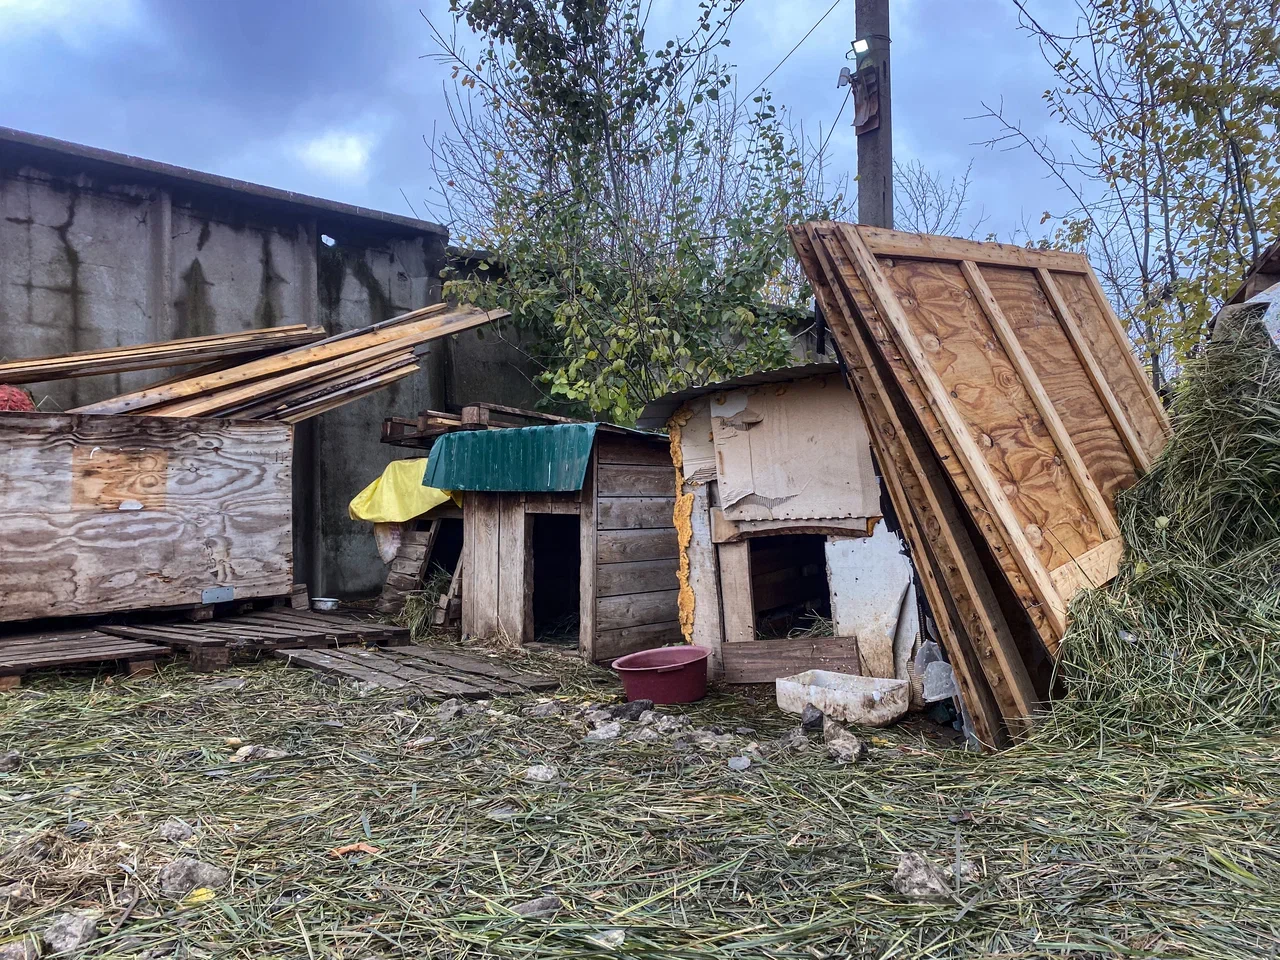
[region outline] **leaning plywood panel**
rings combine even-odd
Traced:
[[[1067,604],[1075,589],[1113,577],[1120,550],[1112,500],[1115,492],[1130,484],[1162,446],[1167,428],[1160,404],[1122,340],[1123,335],[1084,258],[906,235],[841,224],[809,224],[805,229],[813,244],[838,251],[837,259],[848,266],[840,295],[858,311],[878,352],[883,356],[992,550],[1032,617],[1045,620],[1044,641],[1052,651],[1065,629]],[[1045,350],[1064,353],[1065,339],[1076,363],[1046,363]]]
[[[871,460],[866,425],[852,393],[838,374],[791,383],[771,384],[737,389],[712,396],[710,408],[720,499],[726,519],[737,521],[797,520],[819,518],[862,518],[879,516],[879,491]]]
[[[0,413],[0,622],[124,610],[285,594],[292,586],[291,427],[285,424],[163,418]]]

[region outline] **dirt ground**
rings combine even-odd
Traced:
[[[40,676],[0,700],[0,751],[17,750],[16,770],[0,774],[0,888],[0,942],[40,936],[58,914],[89,911],[98,934],[83,956],[253,958],[505,957],[800,958],[845,957],[1275,957],[1280,947],[1280,741],[1264,739],[1178,744],[1156,755],[1119,745],[1032,742],[993,758],[966,753],[911,728],[867,733],[869,757],[854,765],[832,762],[818,739],[800,750],[793,723],[764,698],[725,690],[658,723],[620,720],[616,739],[586,739],[604,717],[582,714],[584,704],[619,704],[621,691],[609,674],[554,654],[536,654],[521,665],[563,675],[566,685],[553,696],[500,699],[442,720],[438,702],[327,684],[312,673],[267,661],[207,677],[176,663],[145,679]],[[942,870],[966,860],[958,887],[937,900],[903,896],[891,883],[904,854],[922,853]]]

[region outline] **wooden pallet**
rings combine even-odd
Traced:
[[[116,637],[160,643],[187,651],[196,670],[215,670],[227,666],[233,653],[244,652],[256,653],[295,648],[334,646],[345,643],[395,644],[408,642],[408,629],[370,620],[281,608],[274,608],[243,615],[205,621],[104,626],[99,629]]]
[[[24,674],[35,669],[109,662],[127,662],[130,676],[154,671],[156,659],[170,655],[166,647],[108,635],[94,630],[81,630],[26,634],[0,637],[0,690],[11,690],[18,687]]]
[[[432,520],[424,531],[408,530],[404,532],[396,555],[393,559],[380,597],[375,608],[379,614],[395,616],[403,610],[408,592],[421,588],[423,579],[431,560],[432,554],[440,529],[440,520]]]
[[[410,645],[389,649],[281,650],[274,655],[294,666],[304,666],[325,673],[392,690],[411,688],[415,691],[443,696],[476,699],[554,690],[560,683],[553,677],[524,673],[488,659],[426,646]]]

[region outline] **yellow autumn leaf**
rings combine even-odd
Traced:
[[[215,899],[216,895],[214,891],[207,887],[201,887],[191,891],[185,896],[181,902],[181,906],[192,906],[205,903]]]

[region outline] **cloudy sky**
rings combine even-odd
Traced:
[[[0,124],[162,161],[403,214],[431,214],[423,203],[434,183],[423,137],[448,122],[442,103],[447,70],[428,56],[434,49],[424,15],[444,29],[450,24],[445,0],[0,0]],[[1051,79],[1033,41],[1019,30],[1012,0],[892,0],[895,147],[898,160],[915,159],[949,177],[974,164],[971,200],[988,218],[984,228],[1007,238],[1023,221],[1037,222],[1042,211],[1063,205],[1030,155],[981,147],[996,130],[990,121],[971,119],[998,102],[1033,131],[1056,135],[1039,97]],[[843,0],[772,78],[768,86],[808,133],[828,130],[845,94],[835,83],[854,32],[854,0]],[[739,83],[749,89],[769,72],[831,5],[831,0],[747,0],[731,28],[728,58],[737,65]],[[655,0],[649,35],[654,38],[683,33],[693,0]],[[831,139],[835,171],[856,167],[855,142],[848,109]],[[1039,7],[1058,9],[1063,0],[1039,0]]]

